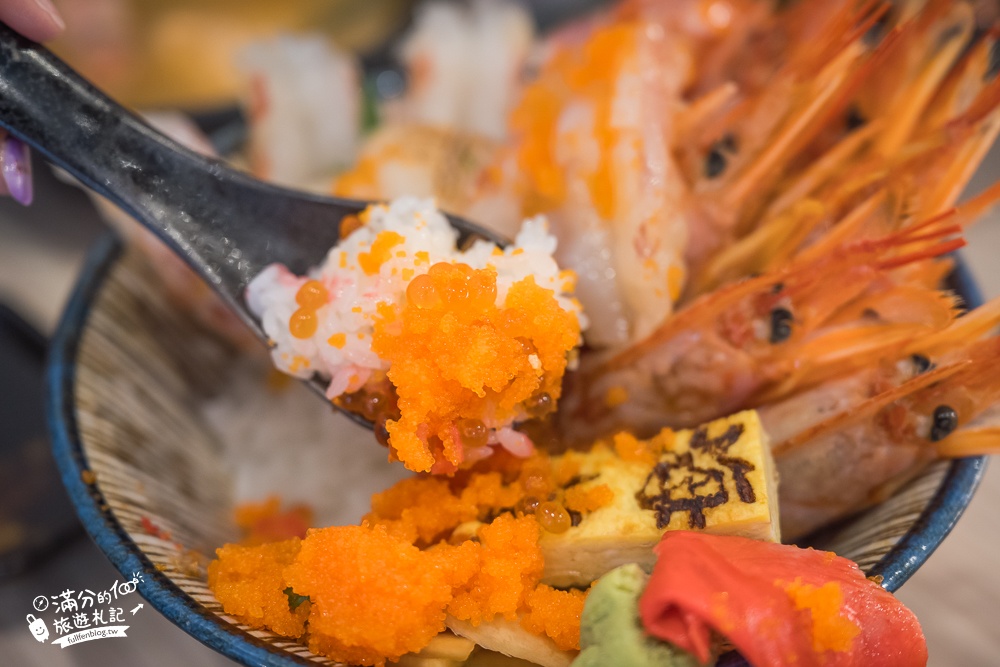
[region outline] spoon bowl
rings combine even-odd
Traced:
[[[245,303],[244,292],[249,282],[268,265],[279,262],[298,274],[318,265],[340,238],[340,222],[345,216],[361,212],[372,202],[312,195],[264,183],[219,161],[197,154],[159,132],[105,95],[52,53],[0,23],[0,126],[100,195],[109,199],[154,233],[191,266],[266,345],[269,340]],[[445,216],[458,232],[460,246],[480,237],[503,246],[508,241],[485,229],[453,215]],[[306,382],[325,400],[325,383],[315,376]],[[372,427],[364,417],[345,411],[355,422]]]

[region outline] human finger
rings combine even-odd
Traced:
[[[35,41],[42,42],[58,36],[64,29],[65,25],[60,15],[50,0],[0,0],[0,21],[19,33]]]

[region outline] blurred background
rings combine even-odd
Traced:
[[[88,248],[108,227],[87,195],[56,177],[45,165],[35,161],[35,204],[23,208],[7,198],[0,199],[0,630],[0,663],[14,665],[90,666],[116,664],[155,667],[163,665],[232,665],[147,607],[134,619],[127,639],[96,641],[59,651],[34,642],[19,611],[36,596],[114,579],[117,573],[83,533],[54,473],[44,429],[42,372],[46,338],[52,334]],[[268,69],[246,53],[247,47],[287,33],[316,35],[337,50],[357,54],[363,65],[366,93],[385,103],[401,89],[395,51],[386,47],[413,24],[413,0],[143,0],[55,0],[69,29],[50,47],[119,101],[140,110],[184,109],[224,152],[246,140],[246,115],[254,113],[253,72]],[[993,468],[954,533],[898,595],[918,614],[928,638],[932,665],[992,665],[1000,661],[1000,637],[993,620],[1000,615],[1000,571],[994,566],[1000,546],[994,509],[1000,502],[1000,470]],[[969,246],[963,253],[987,298],[1000,295],[1000,265],[994,255],[1000,244],[1000,218],[992,216],[969,231]],[[584,11],[598,2],[575,0],[541,0],[526,4],[540,29],[568,10]],[[1000,151],[994,150],[969,189],[976,191],[1000,178]]]

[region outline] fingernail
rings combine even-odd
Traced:
[[[2,177],[12,197],[20,203],[27,206],[33,201],[30,153],[27,147],[17,139],[9,136],[3,140],[2,150],[0,150],[0,164],[2,164]]]
[[[35,0],[37,7],[42,11],[49,16],[52,21],[58,28],[61,31],[65,29],[65,24],[60,14],[50,0]]]

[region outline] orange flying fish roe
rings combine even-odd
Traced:
[[[330,346],[340,349],[343,349],[346,344],[346,333],[335,333],[328,337],[327,342]]]
[[[217,559],[208,564],[208,584],[226,612],[255,627],[264,627],[286,637],[298,637],[303,634],[306,620],[309,615],[309,602],[301,603],[294,611],[290,609],[289,598],[284,592],[290,585],[283,574],[286,567],[292,564],[299,552],[301,543],[299,539],[295,538],[285,541],[268,543],[255,546],[245,546],[229,544],[216,551]]]
[[[600,159],[595,169],[586,175],[586,183],[596,210],[603,218],[612,219],[616,202],[615,147],[622,137],[612,124],[612,105],[621,69],[636,50],[636,24],[621,20],[614,25],[598,28],[584,44],[557,49],[537,79],[523,91],[519,105],[512,111],[510,123],[514,135],[521,137],[516,156],[518,169],[524,180],[524,215],[530,215],[555,208],[564,201],[568,188],[563,166],[557,156],[558,127],[565,108],[573,101],[589,102],[594,110],[593,135],[586,138],[597,143]]]
[[[582,513],[589,513],[608,505],[614,500],[614,493],[608,485],[602,484],[586,489],[576,485],[565,490],[565,505],[567,509]]]
[[[501,514],[491,524],[480,527],[479,532],[481,565],[467,585],[457,592],[447,611],[460,620],[466,620],[475,625],[500,615],[509,620],[514,620],[528,593],[538,585],[544,566],[544,559],[538,543],[540,530],[534,517],[515,518],[509,514]]]
[[[296,294],[296,302],[301,308],[315,311],[326,304],[329,296],[327,289],[320,281],[314,280],[307,280],[299,289]]]
[[[614,450],[618,457],[625,461],[637,462],[649,465],[655,464],[659,459],[663,451],[671,449],[676,434],[671,429],[663,429],[660,433],[648,440],[640,440],[628,432],[621,432],[614,435],[613,440]]]
[[[454,584],[450,571],[436,567],[434,557],[389,534],[384,527],[346,526],[312,530],[303,542],[298,558],[284,571],[293,592],[310,597],[309,642],[311,649],[350,664],[381,665],[406,653],[419,650],[444,629],[445,607],[451,599]]]
[[[562,309],[552,291],[539,287],[531,276],[512,285],[502,308],[496,305],[496,271],[438,262],[423,276],[416,277],[407,290],[407,303],[400,305],[380,304],[374,326],[372,349],[391,366],[388,375],[398,394],[401,419],[387,422],[391,446],[405,466],[414,471],[430,471],[436,462],[458,467],[463,460],[463,447],[454,425],[460,420],[489,418],[501,423],[523,417],[527,401],[543,393],[550,395],[552,407],[560,395],[569,350],[573,349],[579,337],[579,325],[575,315]]]
[[[318,318],[316,310],[303,307],[295,311],[291,316],[289,322],[289,331],[293,337],[301,339],[307,339],[314,335],[318,328]]]
[[[365,521],[373,525],[383,525],[392,534],[414,543],[429,544],[445,535],[460,524],[477,519],[479,512],[476,504],[454,494],[447,479],[435,477],[415,477],[402,480],[388,489],[372,496],[372,511],[365,517]]]
[[[382,265],[392,257],[392,248],[404,242],[404,237],[394,231],[384,230],[378,234],[372,244],[369,252],[358,253],[358,264],[367,275],[373,275],[379,272]]]
[[[812,618],[813,648],[818,654],[825,651],[844,652],[849,651],[855,638],[860,634],[861,630],[857,624],[843,613],[843,593],[838,582],[831,581],[819,587],[804,583],[798,577],[794,582],[782,585],[798,610],[808,610]]]
[[[552,639],[560,650],[579,650],[581,616],[588,592],[577,590],[564,591],[555,589],[540,583],[526,598],[526,612],[521,615],[520,623],[525,629],[537,635],[545,635]]]
[[[456,545],[444,541],[451,528],[475,519],[490,507],[512,506],[523,489],[520,480],[505,485],[501,471],[470,474],[463,487],[438,477],[418,477],[405,480],[373,498],[372,512],[361,525],[310,530],[304,540],[295,539],[253,547],[229,545],[217,551],[218,559],[209,565],[209,583],[225,610],[255,627],[266,627],[291,638],[306,634],[312,651],[352,664],[380,665],[422,648],[443,629],[446,613],[476,625],[500,617],[519,620],[528,631],[552,638],[561,649],[577,649],[584,593],[559,591],[539,584],[545,562],[539,544],[540,528],[534,517],[501,512],[488,524],[479,526],[475,538]],[[243,510],[242,519],[250,522],[276,509],[274,499]],[[534,472],[548,470],[544,456],[534,462]],[[426,545],[422,551],[413,544],[417,539]],[[292,599],[300,603],[293,611]]]

